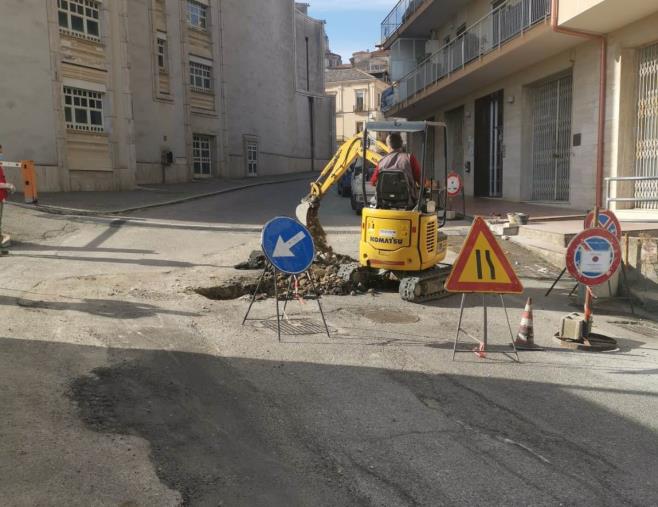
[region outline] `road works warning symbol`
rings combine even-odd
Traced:
[[[473,293],[493,293],[500,294],[509,293],[518,294],[523,292],[523,287],[512,267],[484,220],[478,217],[473,224],[445,285],[446,290],[450,292]]]

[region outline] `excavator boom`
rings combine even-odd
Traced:
[[[342,144],[336,153],[323,169],[317,179],[311,185],[309,194],[303,198],[296,210],[296,215],[299,221],[308,227],[314,238],[317,247],[321,252],[330,253],[331,249],[326,241],[326,236],[318,218],[319,207],[322,199],[327,193],[341,178],[357,158],[363,154],[363,140],[361,135],[356,135]],[[377,165],[384,155],[391,151],[383,142],[376,140],[371,140],[371,146],[365,150],[365,156],[373,165]],[[374,144],[378,151],[372,149]]]

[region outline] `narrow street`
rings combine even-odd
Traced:
[[[583,309],[569,301],[572,283],[564,280],[549,298],[542,297],[556,271],[518,246],[505,244],[527,290],[523,296],[506,297],[512,328],[516,333],[526,296],[533,296],[535,335],[544,352],[520,352],[520,364],[508,355],[491,354],[484,360],[467,353],[450,360],[460,304],[457,296],[422,305],[403,303],[395,292],[322,298],[332,338],[325,336],[315,301],[290,302],[287,331],[278,343],[273,299],[256,302],[251,319],[241,326],[248,300],[210,301],[194,291],[237,277],[255,279],[258,273],[232,269],[260,245],[260,226],[275,215],[290,215],[309,185],[298,182],[266,186],[117,217],[68,217],[7,205],[4,224],[16,244],[2,260],[0,366],[3,380],[0,395],[0,497],[3,505],[118,505],[123,506],[232,505],[653,505],[658,497],[655,467],[658,454],[658,325],[629,314],[622,303],[611,313],[594,312],[596,330],[619,339],[620,351],[600,354],[562,350],[552,337],[563,315]],[[355,256],[359,221],[346,200],[331,192],[320,213],[336,251]],[[491,297],[489,340],[500,347],[510,342],[504,314]],[[464,325],[474,336],[482,333],[480,298],[468,298]],[[451,257],[456,254],[464,228],[451,231]]]

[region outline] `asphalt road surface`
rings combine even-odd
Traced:
[[[325,336],[314,301],[291,301],[281,343],[276,338],[273,300],[257,301],[251,319],[242,326],[246,300],[208,301],[193,290],[238,278],[254,279],[259,272],[237,272],[231,268],[259,245],[259,234],[241,226],[257,227],[274,215],[291,213],[307,186],[294,182],[148,211],[123,219],[72,218],[7,207],[6,224],[17,243],[9,256],[4,257],[0,286],[0,372],[0,505],[110,506],[471,505],[656,505],[658,497],[658,328],[656,323],[628,314],[621,303],[606,312],[597,307],[595,330],[619,338],[620,351],[601,354],[571,352],[557,347],[552,337],[563,314],[579,310],[566,296],[573,286],[563,282],[549,299],[541,296],[550,282],[527,268],[542,261],[513,250],[527,293],[506,298],[515,332],[527,295],[535,298],[535,339],[546,351],[521,353],[519,364],[508,354],[491,354],[483,360],[468,352],[450,361],[460,301],[455,297],[420,306],[401,302],[396,293],[322,298],[332,337]],[[345,200],[332,195],[323,208],[323,223],[348,232],[331,236],[344,252],[354,248],[356,219]],[[489,337],[496,350],[508,352],[509,333],[504,314],[491,298]],[[474,335],[482,336],[481,298],[470,297],[465,312],[465,326]]]
[[[221,195],[210,199],[203,199],[160,208],[154,208],[135,213],[132,215],[145,218],[196,222],[262,226],[266,221],[278,215],[295,217],[295,207],[309,191],[309,182],[297,181],[298,182],[280,183],[257,187],[238,192]],[[338,196],[333,188],[322,202],[321,215],[324,226],[359,226],[359,218],[350,208],[350,199]]]

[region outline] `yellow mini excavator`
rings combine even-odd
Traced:
[[[341,266],[339,273],[343,278],[366,283],[373,277],[389,276],[400,280],[399,292],[402,299],[413,302],[424,302],[445,296],[444,283],[450,271],[450,266],[440,264],[445,258],[447,250],[447,237],[438,229],[445,225],[445,211],[440,222],[435,202],[432,198],[432,183],[425,189],[427,163],[429,159],[428,148],[428,133],[431,128],[443,128],[445,149],[447,138],[444,123],[430,122],[383,121],[366,123],[362,135],[355,136],[342,145],[315,182],[311,183],[311,190],[298,207],[296,214],[299,220],[308,226],[315,240],[318,251],[332,254],[318,217],[319,207],[323,197],[359,156],[375,165],[390,151],[386,145],[369,137],[369,132],[423,134],[423,148],[421,181],[425,185],[414,193],[398,175],[381,172],[377,185],[375,202],[365,203],[362,213],[362,217],[358,263],[347,263]],[[366,196],[366,179],[362,178],[363,196]],[[414,203],[408,196],[418,194],[418,199]],[[447,167],[447,154],[444,148],[444,168]],[[447,173],[444,169],[443,193]]]

